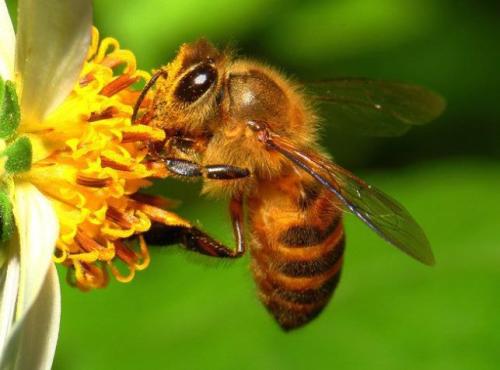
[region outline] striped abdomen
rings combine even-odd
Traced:
[[[344,235],[340,211],[335,205],[336,200],[331,193],[314,183],[291,177],[287,177],[274,184],[261,185],[258,192],[249,200],[250,219],[253,240],[251,246],[253,261],[252,267],[258,287],[261,300],[276,319],[283,329],[288,330],[302,326],[317,316],[327,304],[339,280],[344,252]]]

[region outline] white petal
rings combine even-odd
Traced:
[[[57,272],[53,263],[48,272],[43,285],[36,300],[22,320],[15,324],[4,355],[0,360],[0,370],[50,370],[53,360],[56,347],[59,330],[61,306],[60,297],[60,290]]]
[[[92,6],[90,0],[19,0],[18,15],[18,27],[16,51],[16,71],[18,79],[21,83],[21,112],[23,119],[31,123],[37,122],[44,118],[49,112],[60,104],[68,95],[76,82],[83,64],[90,43],[92,22]]]
[[[9,13],[6,4],[4,0],[0,0],[0,76],[5,80],[12,80],[14,75],[14,65],[15,43],[15,34]]]
[[[13,209],[19,236],[20,250],[20,272],[19,293],[16,320],[20,320],[22,316],[30,307],[37,295],[44,280],[50,265],[56,241],[59,235],[59,224],[55,213],[50,202],[36,187],[28,182],[16,183],[15,188]]]
[[[19,259],[17,253],[14,251],[10,251],[7,261],[0,274],[0,357],[6,345],[7,339],[13,324],[18,293],[19,279]]]

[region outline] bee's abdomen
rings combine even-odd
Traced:
[[[261,300],[284,330],[289,330],[302,326],[316,317],[327,304],[339,281],[342,265],[345,241],[340,211],[335,207],[330,194],[321,192],[304,213],[299,213],[295,216],[291,213],[282,216],[276,215],[274,225],[267,225],[271,229],[265,230],[258,214],[254,214],[253,221],[255,239],[252,245],[253,269]],[[319,217],[317,212],[325,212]]]

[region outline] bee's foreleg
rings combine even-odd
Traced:
[[[248,177],[250,173],[249,169],[228,165],[210,165],[202,166],[198,163],[183,159],[172,158],[168,158],[163,161],[169,171],[176,175],[187,177],[204,177],[208,179],[227,180],[233,180]]]

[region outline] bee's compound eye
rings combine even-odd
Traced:
[[[197,67],[182,77],[174,93],[176,98],[183,102],[189,103],[193,103],[201,97],[213,86],[217,79],[217,70],[212,66],[208,64],[202,64]]]

